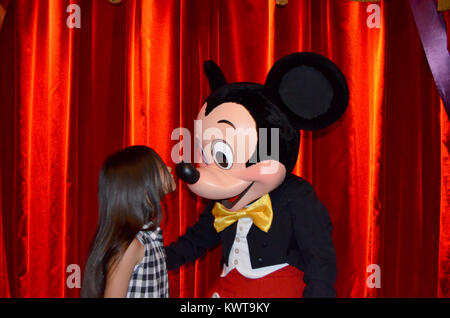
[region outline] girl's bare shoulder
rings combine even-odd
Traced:
[[[140,263],[145,253],[145,249],[144,245],[140,242],[138,238],[134,238],[133,240],[127,249],[124,256],[124,258],[127,253],[127,257],[130,261],[136,264]]]

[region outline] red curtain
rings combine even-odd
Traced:
[[[450,297],[450,125],[435,87],[407,0],[381,2],[381,28],[368,28],[368,3],[343,0],[290,0],[287,7],[276,7],[274,0],[166,0],[142,1],[124,0],[117,6],[106,1],[68,0],[9,1],[0,39],[0,297],[77,297],[80,289],[67,287],[67,265],[78,264],[83,269],[97,221],[97,176],[102,162],[107,154],[133,143],[152,146],[172,167],[171,151],[177,140],[171,140],[171,131],[179,126],[193,130],[193,121],[208,91],[207,81],[202,71],[202,62],[212,58],[220,64],[229,80],[263,82],[270,67],[278,58],[295,51],[313,51],[329,57],[341,68],[349,83],[351,100],[343,119],[324,131],[302,134],[302,142],[295,173],[312,182],[320,198],[328,208],[334,226],[333,237],[337,253],[339,274],[336,285],[338,297]],[[171,297],[202,297],[219,272],[221,251],[219,247],[197,262],[170,273]],[[172,242],[194,223],[205,204],[179,182],[177,191],[167,197],[164,203],[166,216],[163,225],[165,245]],[[67,28],[68,4],[79,4],[81,11],[81,28]],[[370,264],[377,264],[381,270],[381,288],[369,288],[366,282],[371,272],[366,270]]]

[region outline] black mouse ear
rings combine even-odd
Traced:
[[[210,88],[213,92],[219,88],[227,84],[225,77],[223,73],[219,67],[214,61],[210,60],[204,62],[204,70],[206,75],[208,79]]]
[[[307,52],[301,52],[289,55],[277,61],[271,69],[266,79],[264,90],[264,95],[284,112],[297,129],[308,130],[320,129],[328,126],[335,122],[344,112],[348,104],[349,96],[348,87],[345,77],[336,65],[328,59],[318,54]]]

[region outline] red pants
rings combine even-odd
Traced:
[[[212,297],[214,293],[217,293],[220,298],[301,298],[302,296],[305,285],[303,282],[303,272],[292,266],[287,266],[261,278],[254,279],[250,279],[243,276],[234,268],[227,276],[219,278],[210,290],[208,295]]]

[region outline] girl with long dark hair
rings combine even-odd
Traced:
[[[99,218],[96,234],[85,268],[81,296],[86,297],[168,297],[168,278],[162,239],[162,233],[159,225],[162,218],[161,199],[167,194],[175,190],[175,183],[170,170],[154,150],[145,146],[131,146],[109,156],[104,162],[100,172],[98,188]]]

